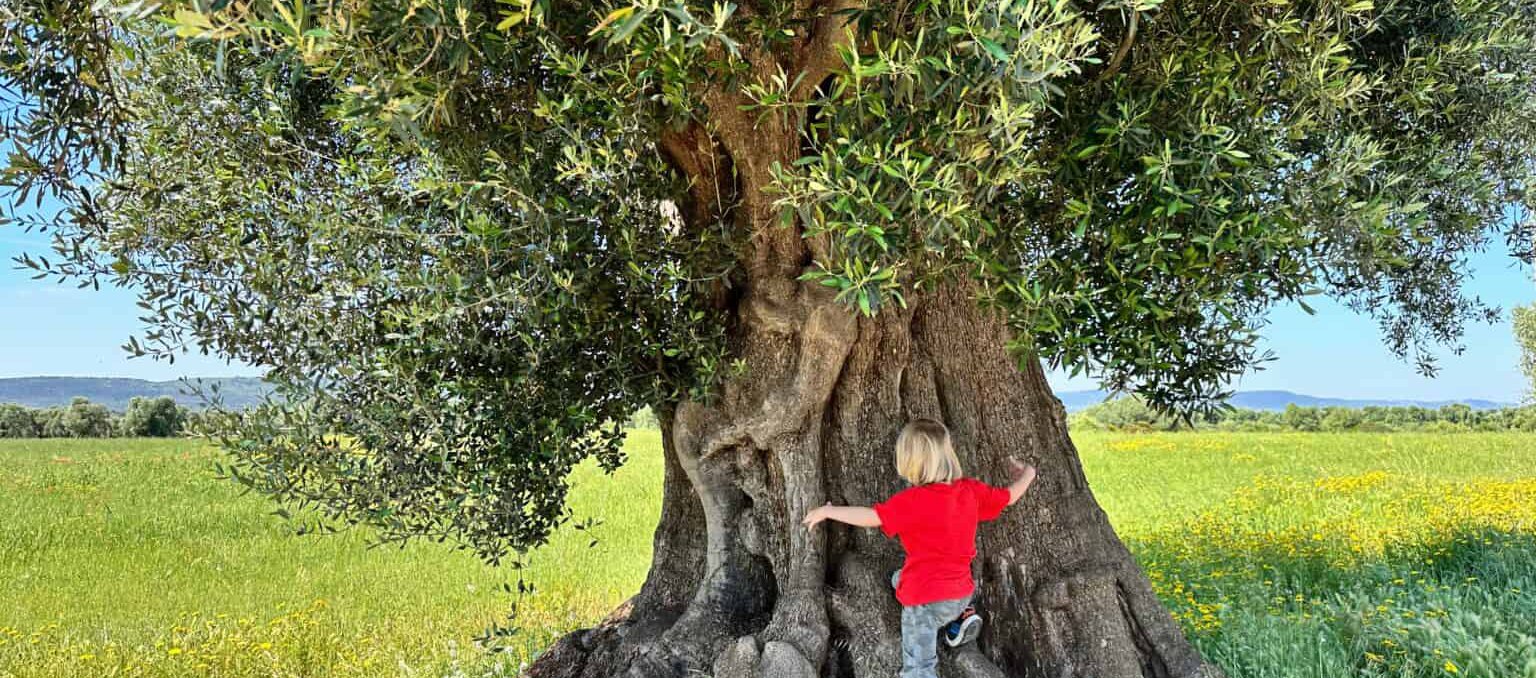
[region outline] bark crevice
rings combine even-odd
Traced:
[[[1170,678],[1170,672],[1160,653],[1148,636],[1144,627],[1130,606],[1127,593],[1121,583],[1117,582],[1116,587],[1117,600],[1126,623],[1132,640],[1141,660],[1142,674],[1145,678]]]

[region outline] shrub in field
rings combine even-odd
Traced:
[[[161,397],[152,399],[135,397],[130,402],[120,421],[119,429],[123,435],[134,437],[168,437],[180,434],[186,422],[187,411],[181,407],[170,397]]]
[[[112,413],[103,405],[92,403],[86,398],[76,396],[68,407],[60,409],[54,432],[62,432],[62,436],[78,438],[103,438],[112,436],[114,429]]]
[[[1144,399],[1133,396],[1111,400],[1091,407],[1073,416],[1071,426],[1094,430],[1140,431],[1151,430],[1173,430],[1179,428],[1182,424],[1179,419],[1164,412],[1159,412],[1148,406]]]
[[[1282,416],[1282,420],[1288,429],[1298,431],[1317,431],[1321,426],[1321,414],[1314,408],[1301,407],[1290,403],[1285,409]]]
[[[1358,429],[1364,422],[1364,415],[1357,410],[1346,408],[1329,408],[1324,415],[1318,425],[1318,430],[1325,431],[1342,431]]]
[[[628,426],[632,428],[657,429],[660,425],[659,421],[654,412],[650,407],[642,407],[633,414],[629,421]]]
[[[16,404],[5,403],[0,405],[0,438],[29,438],[41,436],[41,430],[33,410]]]
[[[55,407],[36,411],[35,417],[41,437],[48,438],[64,438],[71,437],[70,432],[64,421],[65,408]]]

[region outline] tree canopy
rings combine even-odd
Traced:
[[[1536,7],[1522,0],[1104,0],[932,0],[864,5],[846,0],[671,1],[383,0],[362,4],[292,0],[94,3],[89,0],[9,0],[0,7],[0,90],[11,98],[0,125],[12,146],[0,179],[17,205],[57,201],[58,215],[9,211],[10,222],[54,233],[57,251],[26,263],[88,285],[103,279],[142,290],[147,330],[129,349],[161,356],[192,347],[269,368],[278,396],[226,429],[237,476],[277,496],[381,527],[386,538],[450,537],[493,557],[543,540],[564,515],[565,474],[586,457],[617,465],[623,421],[639,406],[707,396],[716,380],[742,372],[728,345],[735,298],[776,238],[809,242],[803,275],[834,290],[856,313],[877,314],[928,287],[964,279],[1013,326],[1020,358],[1087,372],[1162,409],[1197,411],[1221,400],[1230,378],[1266,360],[1255,344],[1268,309],[1325,294],[1379,320],[1388,349],[1432,372],[1429,349],[1498,312],[1463,292],[1467,256],[1501,240],[1529,261],[1534,226],[1525,209],[1536,162]]]

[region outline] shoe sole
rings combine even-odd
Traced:
[[[945,642],[951,647],[958,647],[974,641],[979,637],[982,625],[982,618],[978,615],[974,615],[961,622],[961,628],[957,638],[951,639],[946,637]]]

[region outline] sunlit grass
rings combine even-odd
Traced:
[[[1162,597],[1205,653],[1235,677],[1428,676],[1462,675],[1521,678],[1536,676],[1536,483],[1536,441],[1521,435],[1296,434],[1262,435],[1205,434],[1084,438],[1098,452],[1086,455],[1095,486]],[[1127,477],[1148,461],[1169,454],[1178,460],[1159,462],[1143,483]],[[1163,503],[1160,516],[1147,502]],[[1168,497],[1155,499],[1160,484]]]
[[[630,441],[631,462],[612,477],[583,468],[572,499],[576,516],[603,521],[586,532],[569,531],[532,556],[529,570],[494,569],[441,544],[368,550],[363,533],[298,537],[266,502],[212,476],[215,453],[187,441],[0,441],[0,676],[422,676],[507,674],[564,630],[595,622],[638,588],[645,575],[660,498],[660,444],[655,432],[639,431]],[[1199,645],[1235,678],[1460,675],[1536,678],[1536,440],[1522,434],[1089,434],[1076,436],[1095,491],[1175,614]],[[505,621],[520,574],[536,589],[518,605],[519,633],[503,640],[506,652],[488,656],[473,642],[487,627]]]
[[[631,463],[612,476],[583,468],[572,499],[575,513],[604,521],[584,532],[569,530],[531,557],[527,571],[489,567],[469,553],[430,543],[370,550],[365,533],[299,536],[262,497],[240,496],[237,486],[213,477],[217,454],[194,442],[156,440],[0,441],[0,545],[0,676],[320,676],[445,675],[460,665],[481,672],[506,664],[508,673],[559,631],[598,618],[639,587],[649,562],[650,536],[660,505],[660,442],[655,432],[639,431],[630,440]],[[510,651],[490,658],[472,642],[490,626],[506,623],[520,575],[536,586],[518,610],[522,632],[503,641]]]

